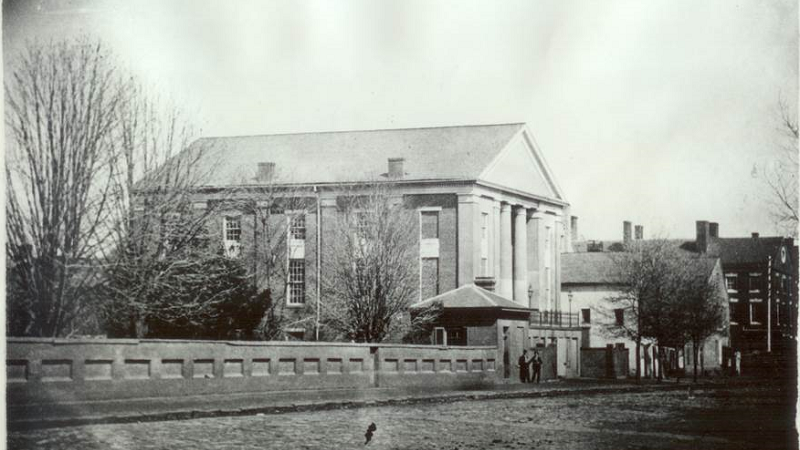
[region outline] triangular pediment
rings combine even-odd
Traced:
[[[503,187],[542,197],[563,200],[563,196],[550,171],[532,139],[527,131],[523,129],[500,151],[490,165],[486,167],[478,179],[499,187]]]

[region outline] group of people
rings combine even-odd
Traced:
[[[533,383],[535,378],[536,383],[540,383],[540,376],[542,364],[542,360],[537,350],[533,350],[533,355],[528,359],[527,354],[527,350],[523,350],[522,354],[519,358],[518,362],[520,381],[523,383]]]

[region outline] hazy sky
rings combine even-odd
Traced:
[[[697,218],[719,222],[722,237],[775,233],[764,207],[758,167],[768,161],[779,141],[777,105],[781,95],[795,105],[798,97],[798,7],[795,1],[525,1],[521,2],[417,1],[106,1],[4,1],[3,40],[5,63],[28,38],[91,34],[107,42],[122,62],[197,115],[204,136],[515,122],[527,122],[580,221],[580,235],[597,239],[620,238],[623,219],[644,225],[646,237],[656,232],[673,237],[692,237]]]

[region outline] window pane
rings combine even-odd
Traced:
[[[288,301],[291,304],[301,304],[305,303],[305,261],[301,259],[291,259],[289,262],[289,287],[288,292],[289,296]]]
[[[306,229],[305,214],[296,214],[291,220],[290,228],[291,238],[297,240],[306,240]]]
[[[421,237],[424,239],[439,238],[439,213],[436,211],[423,211],[421,214]]]
[[[460,327],[447,328],[447,333],[448,337],[447,342],[448,346],[467,346],[467,337],[466,328]]]
[[[239,217],[225,217],[225,240],[230,241],[241,241],[241,225]]]

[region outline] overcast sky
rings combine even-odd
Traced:
[[[798,94],[798,8],[795,1],[524,1],[520,2],[348,1],[110,1],[4,1],[3,38],[5,65],[26,39],[91,34],[108,43],[121,62],[195,114],[205,136],[517,122],[527,122],[580,221],[580,235],[596,239],[620,238],[624,219],[644,225],[646,236],[692,237],[697,218],[720,222],[721,236],[742,236],[754,231],[773,235],[775,230],[766,213],[758,175],[780,141],[777,106],[780,95],[796,105]]]

